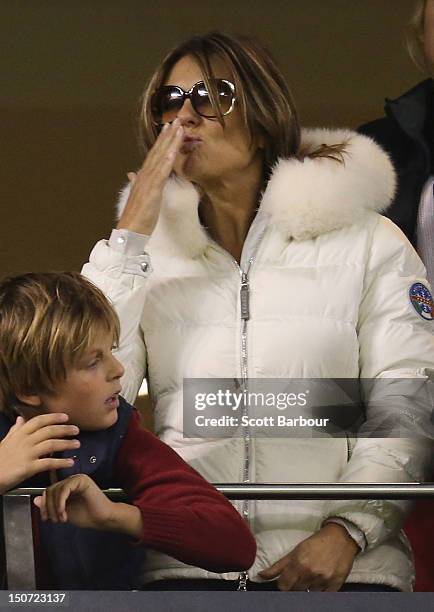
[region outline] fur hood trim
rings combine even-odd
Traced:
[[[360,222],[368,211],[384,212],[391,202],[396,189],[396,179],[392,164],[385,152],[370,138],[345,129],[335,130],[319,128],[302,131],[302,147],[308,154],[322,145],[345,144],[343,163],[324,157],[298,159],[294,158],[277,160],[260,205],[261,210],[266,213],[270,223],[279,228],[289,239],[304,240]],[[172,178],[166,183],[163,195],[163,204],[158,223],[148,243],[149,248],[164,248],[166,255],[194,257],[204,253],[209,243],[209,238],[198,217],[199,193],[192,184],[182,179]],[[129,185],[122,191],[117,207],[119,216],[124,207],[129,193]]]

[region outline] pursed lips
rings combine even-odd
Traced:
[[[198,137],[185,135],[183,141],[183,143],[197,142],[201,142],[202,140],[202,139]]]
[[[181,153],[188,153],[193,151],[196,147],[202,143],[202,139],[195,137],[189,136],[185,136],[181,147],[180,150]]]

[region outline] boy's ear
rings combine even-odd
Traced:
[[[17,399],[19,400],[20,404],[15,407],[16,411],[27,421],[34,417],[39,415],[41,412],[42,401],[39,395],[36,394],[32,395],[17,394]]]
[[[17,397],[22,404],[27,405],[30,407],[39,407],[42,405],[42,401],[39,395],[37,394],[31,395],[17,394]]]

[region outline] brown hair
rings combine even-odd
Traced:
[[[409,55],[417,67],[426,74],[431,74],[432,70],[426,59],[424,49],[424,22],[427,0],[417,0],[415,4],[413,13],[407,26],[406,35],[406,44]]]
[[[53,394],[58,384],[66,379],[68,371],[89,347],[96,333],[102,329],[111,337],[114,344],[119,342],[119,321],[115,312],[102,292],[88,280],[76,272],[47,273],[30,273],[5,279],[0,284],[0,410],[12,416],[18,415],[16,408],[20,403],[17,396],[21,394],[29,395],[37,393]]]
[[[254,145],[262,137],[265,142],[264,156],[266,176],[279,158],[285,158],[302,155],[300,149],[300,126],[293,98],[284,78],[268,50],[255,37],[243,35],[230,35],[216,31],[200,36],[194,36],[170,51],[164,58],[150,79],[143,95],[140,114],[140,128],[142,144],[145,156],[153,145],[158,135],[158,131],[152,119],[151,100],[153,93],[163,84],[172,68],[182,57],[191,56],[198,64],[201,70],[213,104],[217,118],[224,128],[224,120],[217,103],[217,93],[213,82],[214,76],[211,64],[211,58],[216,57],[224,61],[232,71],[237,100],[243,121]],[[313,155],[336,158],[336,151],[330,151],[326,145],[322,145]]]

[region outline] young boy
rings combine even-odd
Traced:
[[[216,572],[245,570],[254,562],[255,542],[244,521],[227,500],[166,445],[140,426],[138,412],[120,397],[123,368],[111,352],[119,337],[119,324],[116,314],[100,290],[78,273],[34,273],[7,279],[0,284],[0,452],[0,494],[18,486],[47,486],[45,493],[34,500],[42,518],[39,537],[58,588],[130,588],[136,586],[133,567],[146,547],[157,549],[184,562]],[[118,486],[125,490],[131,503],[116,503],[108,499],[100,489]]]

